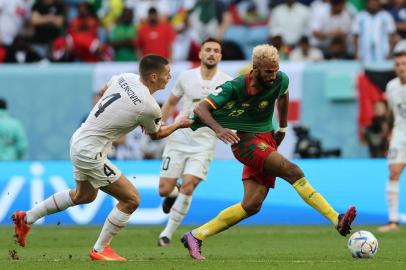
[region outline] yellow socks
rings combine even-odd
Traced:
[[[247,214],[240,203],[239,203],[225,209],[221,212],[213,219],[207,223],[192,231],[193,236],[200,240],[204,240],[208,237],[216,234],[227,229],[232,226],[236,224],[247,217]]]
[[[307,203],[327,218],[336,226],[338,221],[338,214],[323,197],[323,196],[313,189],[313,188],[307,181],[304,177],[294,182],[293,186],[302,198]]]

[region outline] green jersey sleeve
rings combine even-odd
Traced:
[[[226,103],[231,99],[233,98],[234,94],[234,88],[232,83],[231,82],[233,81],[227,81],[227,82],[219,86],[210,94],[209,94],[207,98],[211,105],[216,109],[223,106]]]
[[[286,93],[288,89],[289,83],[289,79],[287,75],[283,72],[281,72],[281,86],[279,96],[280,96]]]

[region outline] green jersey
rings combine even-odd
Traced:
[[[287,92],[289,80],[286,74],[281,71],[277,71],[277,76],[271,87],[261,92],[254,95],[250,85],[249,73],[238,77],[231,81],[229,81],[216,88],[217,89],[204,100],[208,101],[215,109],[211,112],[214,119],[223,127],[247,133],[258,133],[269,132],[274,130],[272,123],[275,102],[279,97]],[[191,129],[195,130],[206,125],[197,117]]]

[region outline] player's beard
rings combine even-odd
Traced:
[[[210,64],[206,62],[203,62],[203,64],[205,67],[206,68],[209,70],[210,70],[216,67],[217,65],[217,63],[213,64]]]
[[[273,80],[271,81],[264,81],[261,75],[259,73],[257,76],[257,80],[262,88],[265,89],[266,89],[272,86]]]

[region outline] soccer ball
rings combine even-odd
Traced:
[[[374,235],[370,232],[366,231],[358,231],[351,235],[351,236],[348,241],[348,248],[353,258],[372,258],[376,253],[378,249],[378,241]]]

